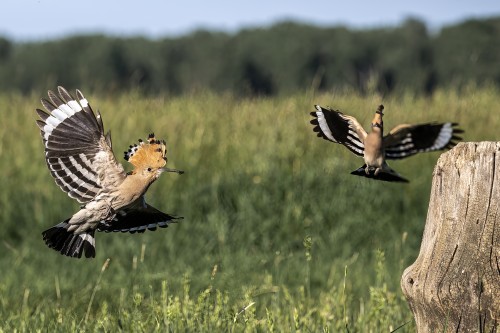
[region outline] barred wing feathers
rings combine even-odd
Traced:
[[[115,217],[109,222],[99,224],[98,229],[97,230],[101,232],[117,232],[142,233],[148,230],[153,231],[158,228],[166,228],[171,223],[175,223],[184,218],[181,217],[176,217],[162,212],[146,203],[145,202],[143,207],[136,207],[117,211]]]
[[[309,122],[314,126],[313,131],[317,133],[317,136],[333,142],[341,144],[347,147],[350,151],[359,156],[364,156],[364,141],[367,135],[366,132],[355,118],[344,114],[339,111],[324,108],[318,105],[315,105],[316,111],[310,113],[312,117],[316,117]]]
[[[456,145],[458,141],[463,139],[458,135],[464,131],[456,127],[457,123],[446,122],[448,123],[430,123],[414,125],[409,125],[405,124],[395,127],[388,135],[384,137],[384,144],[386,159],[402,159],[416,154],[422,152],[429,152],[438,150],[449,149]]]
[[[124,179],[125,175],[123,168],[116,160],[112,152],[110,136],[105,136],[102,120],[99,113],[95,114],[90,105],[81,92],[77,90],[77,99],[73,98],[63,87],[58,87],[59,97],[52,91],[47,92],[49,99],[40,100],[46,111],[38,109],[36,111],[41,120],[37,120],[45,148],[45,156],[48,167],[58,186],[71,197],[82,203],[91,201],[104,186],[103,180],[109,178],[112,182],[118,178]]]

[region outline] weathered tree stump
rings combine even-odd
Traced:
[[[461,143],[440,157],[434,171],[429,208],[419,255],[415,262],[404,271],[401,281],[402,290],[415,317],[417,332],[498,332],[500,323],[500,142],[481,142],[479,143]]]

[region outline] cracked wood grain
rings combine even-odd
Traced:
[[[416,325],[418,333],[437,332],[498,332],[500,324],[500,216],[498,212],[500,205],[500,142],[486,142],[472,143],[459,143],[454,149],[441,155],[434,170],[430,201],[424,233],[419,254],[415,262],[404,271],[401,281],[402,290],[415,317]]]

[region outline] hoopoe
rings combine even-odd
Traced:
[[[387,165],[386,159],[402,159],[419,153],[447,149],[453,147],[462,138],[456,135],[464,131],[455,127],[459,124],[450,122],[442,123],[428,123],[415,125],[401,124],[390,131],[388,135],[383,136],[383,115],[384,106],[380,105],[375,113],[371,126],[371,132],[367,133],[355,118],[344,114],[339,111],[315,105],[316,111],[310,113],[314,118],[309,122],[314,126],[313,130],[317,132],[317,136],[333,142],[342,144],[355,154],[364,158],[364,165],[350,174],[386,181],[403,182],[409,182]]]
[[[105,134],[100,112],[95,113],[81,92],[76,90],[77,99],[73,98],[63,87],[58,87],[59,97],[53,91],[48,91],[49,100],[42,98],[41,103],[48,112],[35,109],[41,119],[36,122],[41,131],[45,152],[46,163],[58,186],[72,198],[83,204],[80,210],[71,217],[43,232],[43,238],[47,245],[64,255],[79,258],[84,254],[87,258],[95,257],[95,231],[140,233],[146,230],[154,230],[158,227],[164,228],[182,218],[164,213],[146,203],[144,195],[148,188],[164,171],[182,174],[183,171],[166,168],[166,143],[155,138],[154,134],[150,134],[146,142],[139,139],[139,144],[131,145],[124,157],[134,166],[133,171],[126,173],[123,167],[116,159],[113,153],[110,132]]]

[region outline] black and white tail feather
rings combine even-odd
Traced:
[[[81,258],[84,253],[86,258],[91,258],[95,257],[95,230],[78,234],[73,233],[68,231],[69,224],[68,223],[69,219],[46,230],[42,233],[44,241],[50,247],[64,255],[71,257]]]
[[[351,172],[351,174],[368,178],[376,180],[391,182],[397,182],[408,183],[409,181],[391,168],[385,164],[385,167],[377,173],[373,170],[367,169],[367,165],[363,164],[361,167]]]
[[[41,102],[47,112],[36,108],[37,113],[41,119],[36,122],[41,131],[45,152],[46,163],[58,186],[72,198],[85,205],[97,197],[107,185],[107,181],[116,181],[127,176],[121,164],[117,162],[112,151],[111,137],[109,133],[105,135],[102,119],[99,112],[95,113],[88,102],[80,91],[76,90],[76,100],[65,88],[58,86],[58,95],[51,91],[47,92],[49,99],[41,98]],[[116,231],[135,233],[167,227],[169,223],[176,222],[182,218],[166,214],[145,203],[141,206],[117,211],[113,218],[108,221],[102,221],[94,227],[81,232],[68,231],[71,226],[69,219],[46,230],[42,234],[44,240],[49,247],[67,256],[81,258],[83,254],[88,258],[95,257],[95,230],[107,232]]]
[[[158,228],[166,228],[171,223],[176,223],[184,218],[170,215],[162,212],[147,204],[147,209],[139,209],[121,210],[117,211],[115,216],[109,221],[103,221],[99,223],[96,229],[81,233],[75,233],[68,231],[69,225],[68,223],[69,219],[46,230],[42,234],[44,240],[48,246],[64,255],[72,257],[81,258],[83,254],[88,258],[95,258],[95,230],[102,232],[117,232],[142,233],[147,230],[154,231]]]
[[[464,132],[458,128],[458,124],[453,122],[444,123],[429,123],[414,125],[401,124],[395,127],[382,140],[382,147],[385,159],[402,159],[423,152],[429,152],[453,148],[462,138],[458,135]],[[317,136],[329,141],[343,145],[358,156],[364,157],[364,142],[368,134],[354,117],[346,115],[339,111],[315,105],[316,110],[310,113],[314,118],[309,122],[314,126],[312,131],[317,132]],[[408,180],[402,177],[384,163],[385,169],[376,174],[368,169],[366,164],[350,173],[351,174],[384,181],[399,182],[408,182]]]

